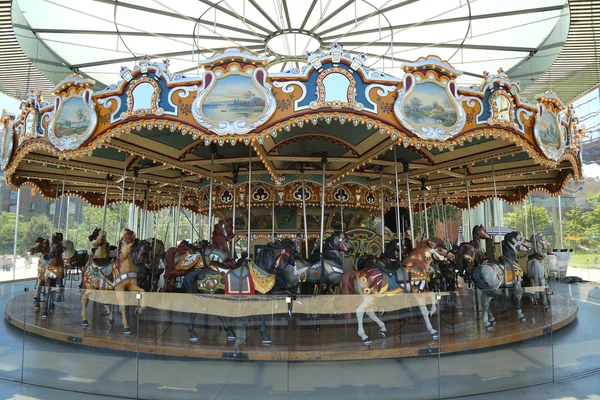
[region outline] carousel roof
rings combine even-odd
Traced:
[[[494,70],[501,66],[506,70],[516,69],[538,52],[557,45],[545,43],[555,29],[560,18],[568,15],[566,0],[531,0],[524,2],[517,0],[442,1],[436,0],[315,0],[301,1],[279,0],[264,2],[251,0],[201,1],[79,0],[43,1],[15,0],[15,9],[19,14],[18,29],[30,28],[31,34],[23,34],[26,53],[40,65],[47,61],[55,68],[43,68],[45,74],[55,82],[68,71],[76,71],[97,81],[99,88],[118,80],[118,69],[123,65],[131,66],[145,54],[155,58],[170,58],[173,73],[202,73],[197,65],[214,53],[235,46],[267,57],[269,72],[280,72],[292,67],[300,68],[306,65],[305,53],[328,49],[334,42],[342,43],[351,53],[365,53],[369,58],[367,66],[397,76],[401,74],[401,65],[427,54],[436,54],[464,72],[459,80],[460,85],[476,83],[484,70]],[[527,69],[530,76],[520,76],[521,81],[531,83],[542,71]]]
[[[319,204],[323,164],[325,160],[326,204],[368,209],[389,208],[395,204],[395,183],[399,183],[401,205],[407,206],[406,179],[410,188],[413,206],[425,197],[429,205],[444,200],[462,207],[476,204],[495,195],[509,202],[519,201],[532,190],[560,193],[569,179],[581,176],[581,141],[583,133],[571,108],[566,107],[553,91],[541,93],[535,105],[522,97],[520,86],[501,69],[496,73],[485,73],[479,84],[463,87],[457,84],[463,72],[435,55],[404,63],[400,77],[370,68],[367,54],[347,52],[337,42],[327,51],[306,54],[304,67],[268,73],[269,58],[237,47],[219,51],[202,62],[202,76],[172,73],[169,60],[156,61],[144,56],[133,68],[123,67],[118,71],[121,80],[102,90],[94,90],[95,81],[72,73],[59,81],[53,91],[57,98],[50,104],[33,91],[22,101],[20,115],[2,115],[3,142],[2,161],[8,183],[14,187],[30,184],[50,198],[60,194],[63,179],[67,194],[81,196],[93,204],[102,205],[107,181],[110,201],[131,200],[134,183],[138,203],[147,190],[150,207],[174,204],[182,191],[184,207],[207,210],[208,202],[208,181],[214,156],[214,205],[218,208],[230,208],[233,201],[268,206],[274,203],[299,205],[304,197],[309,204]],[[246,193],[250,164],[252,168],[252,188]],[[304,178],[305,193],[300,187]]]

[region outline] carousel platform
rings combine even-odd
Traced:
[[[75,292],[66,292],[65,303],[57,303],[55,311],[46,319],[41,319],[41,313],[34,311],[31,296],[21,295],[15,297],[5,307],[5,318],[12,325],[29,333],[79,346],[88,346],[101,351],[108,349],[154,355],[214,359],[299,361],[318,360],[349,360],[427,356],[472,350],[534,339],[566,326],[577,318],[577,306],[572,299],[556,292],[552,297],[551,311],[545,313],[541,306],[535,307],[527,297],[523,301],[523,311],[527,318],[526,322],[519,322],[511,304],[499,303],[492,308],[498,323],[492,330],[484,330],[473,294],[463,290],[456,295],[444,296],[437,314],[431,317],[432,325],[439,331],[440,339],[434,339],[427,333],[422,317],[416,308],[387,313],[382,317],[388,329],[387,339],[379,338],[377,325],[365,316],[365,331],[374,340],[370,346],[364,346],[357,335],[357,327],[354,314],[320,315],[318,319],[313,315],[293,313],[291,317],[286,313],[265,316],[267,330],[272,339],[272,344],[262,344],[258,326],[258,318],[227,318],[237,335],[237,340],[228,341],[218,319],[212,315],[207,319],[198,314],[195,329],[199,337],[198,343],[188,341],[188,328],[189,314],[148,308],[140,315],[139,328],[134,313],[129,316],[129,323],[132,333],[128,336],[123,335],[121,316],[115,314],[116,324],[111,327],[106,316],[101,316],[101,306],[90,302],[88,309],[89,328],[81,327],[81,296]]]

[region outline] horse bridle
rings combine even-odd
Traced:
[[[437,259],[437,261],[442,261],[442,262],[447,260],[447,257],[441,254],[437,251],[435,247],[432,247],[430,251],[431,251],[432,256],[435,255]]]
[[[346,237],[342,237],[342,234],[341,234],[339,235],[338,236],[338,249],[343,252],[347,252],[348,251],[348,247],[345,243]]]
[[[275,263],[275,269],[280,269],[281,267],[281,262],[284,256],[288,256],[291,260],[291,253],[287,250],[285,248],[280,251],[280,254],[277,259]]]

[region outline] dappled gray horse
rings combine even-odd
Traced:
[[[525,245],[525,239],[517,232],[510,232],[505,237],[502,243],[503,256],[500,257],[498,261],[486,258],[481,261],[474,269],[472,275],[472,280],[483,293],[483,324],[486,329],[491,328],[496,321],[490,310],[490,305],[492,298],[499,298],[503,296],[499,288],[505,288],[512,289],[517,299],[517,311],[518,317],[521,322],[525,322],[526,318],[522,312],[521,305],[521,301],[523,290],[521,285],[523,273],[517,262],[517,250],[528,251],[528,249]]]
[[[547,255],[553,254],[550,243],[544,237],[543,233],[539,232],[535,237],[532,236],[531,241],[534,246],[534,253],[530,255],[527,265],[528,276],[530,277],[532,286],[547,286],[547,264],[548,262]],[[546,312],[549,308],[549,298],[547,288],[544,291],[536,293],[534,297],[534,305],[537,305],[538,296],[542,297],[542,303]]]

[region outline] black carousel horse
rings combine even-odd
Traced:
[[[298,276],[293,273],[294,264],[295,244],[291,241],[284,240],[272,243],[261,250],[259,256],[253,261],[248,258],[244,258],[237,261],[240,266],[233,269],[216,268],[212,265],[205,267],[203,263],[185,275],[183,279],[183,287],[187,293],[198,294],[253,295],[257,292],[264,294],[273,294],[278,293],[280,289],[284,290],[293,285],[293,279],[298,286]],[[260,319],[261,323],[259,330],[262,342],[266,344],[271,343],[271,339],[266,330],[265,319],[261,314]],[[190,341],[195,342],[199,339],[194,327],[196,313],[191,313],[188,331]],[[218,315],[229,340],[235,340],[237,336],[224,317]],[[281,287],[277,288],[276,283],[278,274]]]
[[[298,269],[303,270],[307,269],[303,280],[309,285],[302,285],[305,287],[303,292],[314,292],[319,285],[325,286],[329,292],[333,293],[336,287],[339,286],[343,272],[343,255],[346,253],[352,253],[354,249],[347,236],[342,232],[337,231],[331,234],[323,243],[323,262],[324,266],[323,270],[324,274],[322,277],[321,259],[321,255],[319,251],[314,251],[308,260],[303,259],[297,252],[295,255],[295,261]],[[306,286],[313,286],[313,290],[307,289]]]

